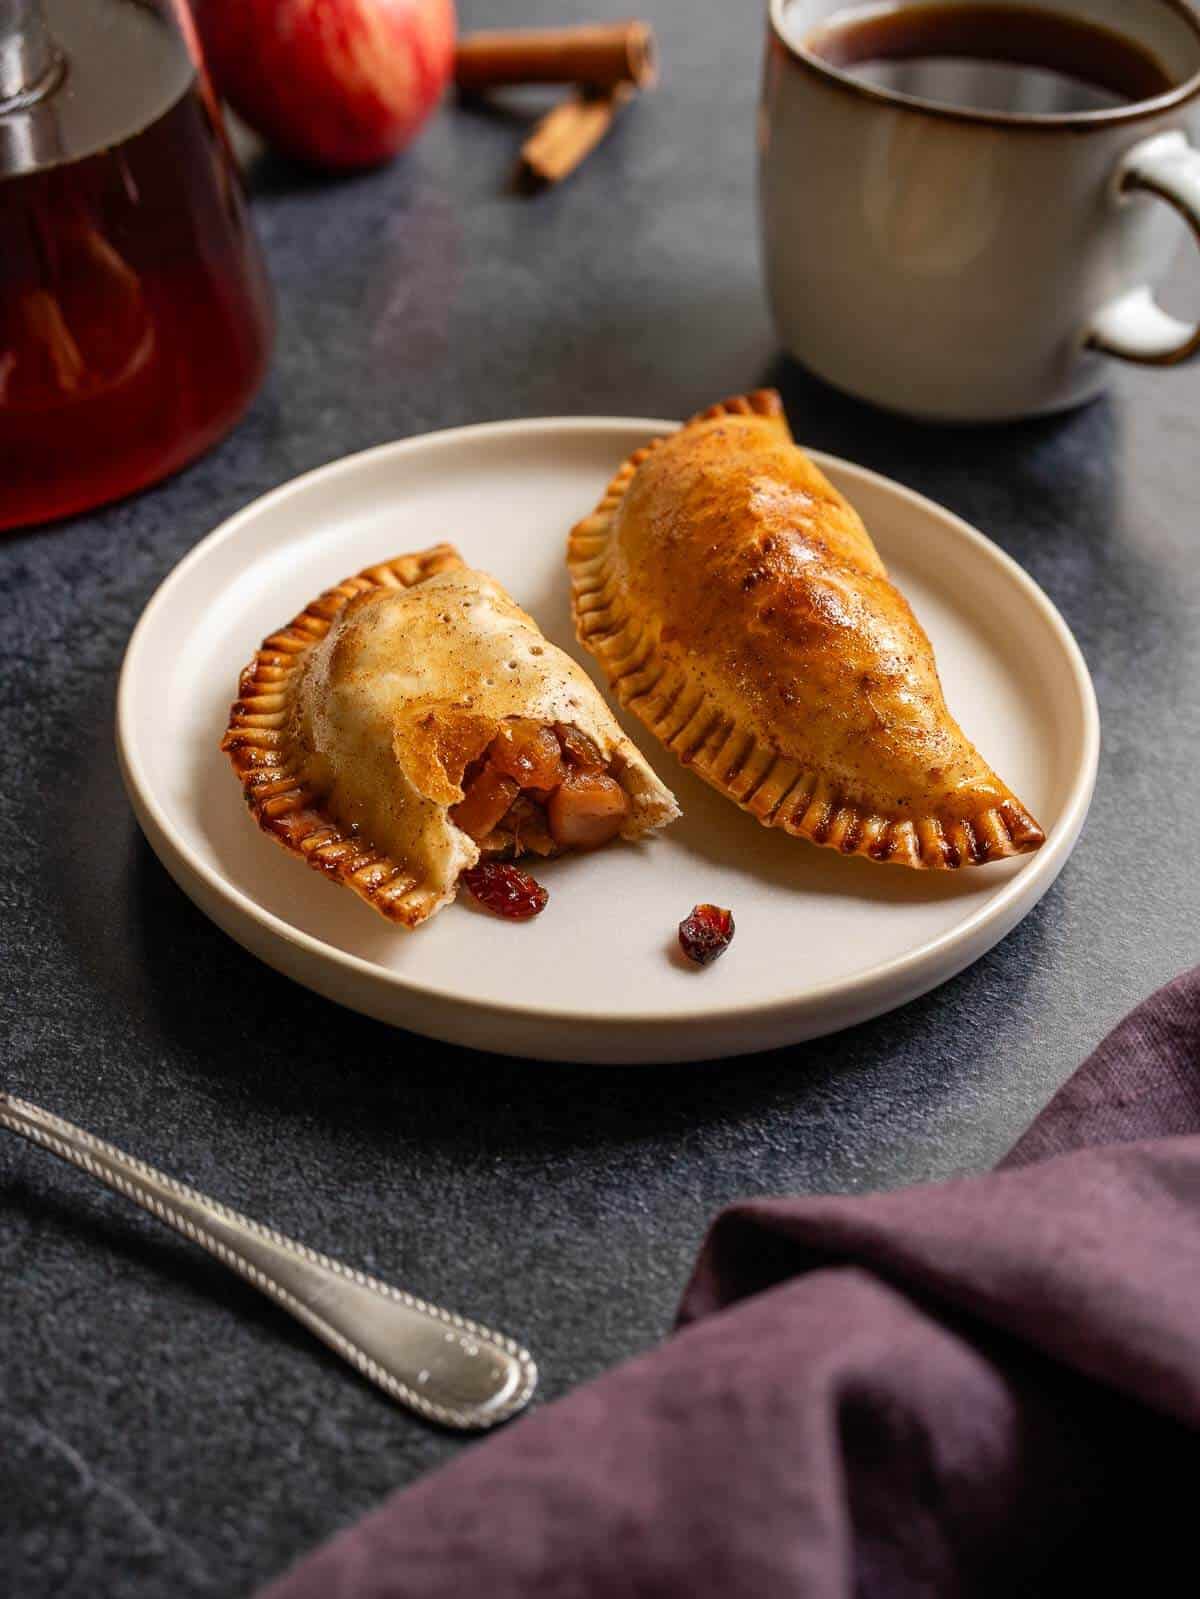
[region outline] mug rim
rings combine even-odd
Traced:
[[[1113,107],[1073,112],[1033,113],[1009,112],[953,105],[881,87],[850,75],[793,42],[784,30],[783,15],[791,0],[768,0],[768,20],[773,39],[791,61],[828,83],[876,104],[962,123],[1011,129],[1048,130],[1104,128],[1146,120],[1185,103],[1200,90],[1200,69],[1160,95]],[[1200,15],[1187,0],[1155,0],[1156,4],[1165,5],[1185,22],[1200,43]]]

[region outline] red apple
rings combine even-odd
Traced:
[[[382,163],[409,143],[438,101],[452,72],[455,40],[454,0],[190,0],[208,69],[217,90],[246,122],[280,151],[323,167],[346,170]]]

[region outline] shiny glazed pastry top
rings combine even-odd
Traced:
[[[931,645],[907,602],[892,583],[858,514],[793,441],[777,393],[762,391],[717,405],[625,461],[600,504],[570,535],[569,557],[577,635],[601,663],[616,694],[686,765],[765,824],[843,852],[915,867],[955,868],[1035,850],[1045,841],[1041,827],[963,734],[945,706]]]
[[[585,672],[547,640],[495,579],[466,567],[452,546],[444,545],[368,569],[320,597],[287,627],[267,639],[243,675],[222,744],[240,777],[251,813],[270,836],[401,924],[415,927],[453,898],[460,873],[480,861],[598,847],[616,836],[634,840],[678,815],[674,800],[621,730]]]

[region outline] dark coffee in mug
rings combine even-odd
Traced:
[[[1170,210],[1200,239],[1200,151],[1185,131],[1200,113],[1200,9],[1195,0],[965,0],[874,0],[769,0],[762,102],[757,125],[763,256],[771,310],[786,350],[828,382],[875,404],[935,421],[1000,421],[1065,409],[1099,394],[1116,358],[1159,367],[1200,355],[1200,324],[1168,312],[1155,297],[1182,236]],[[894,89],[881,91],[868,80],[876,72]],[[948,87],[935,81],[948,66],[956,73]]]
[[[1155,98],[1175,84],[1165,67],[1141,44],[1103,25],[1033,6],[984,3],[847,7],[804,36],[803,46],[810,54],[860,81],[896,93],[970,110],[1025,115],[1058,115],[1103,110]]]

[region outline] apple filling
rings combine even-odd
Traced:
[[[565,850],[587,850],[603,846],[619,833],[631,810],[628,796],[607,768],[594,742],[575,728],[559,723],[549,727],[520,717],[505,723],[483,756],[468,767],[462,782],[465,797],[450,812],[453,822],[479,844],[484,859],[514,858],[529,851],[546,857]]]

